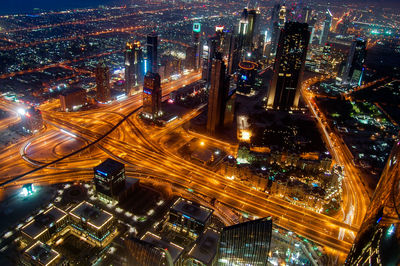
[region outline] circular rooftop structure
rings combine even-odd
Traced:
[[[254,62],[250,61],[243,61],[239,63],[239,67],[242,69],[247,70],[254,70],[257,66],[258,68],[258,64]]]

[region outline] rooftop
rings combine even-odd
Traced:
[[[213,210],[185,199],[181,198],[179,198],[174,204],[171,208],[173,210],[181,213],[185,216],[187,216],[194,219],[199,222],[205,224],[207,221],[211,216],[213,212]]]
[[[154,234],[150,232],[146,232],[146,234],[140,239],[157,247],[168,250],[174,263],[178,260],[179,256],[183,253],[184,248],[177,245],[171,242],[166,241],[161,239],[161,237]]]
[[[97,207],[92,204],[85,201],[83,201],[71,210],[69,213],[76,218],[80,219],[93,227],[98,230],[106,224],[110,222],[112,220],[113,216],[112,214],[105,211]]]
[[[49,265],[57,259],[60,255],[59,253],[52,249],[48,246],[39,241],[38,240],[35,244],[28,248],[25,252],[28,256],[37,262],[41,265]]]
[[[117,173],[123,169],[124,169],[124,164],[121,163],[112,159],[109,158],[94,168],[95,171],[99,172],[103,175],[107,176],[108,174],[112,174]]]
[[[21,231],[33,239],[37,238],[49,228],[53,226],[56,223],[60,221],[67,216],[67,213],[58,208],[54,206],[51,207],[44,212],[38,215],[32,220],[29,223],[22,227]]]
[[[217,232],[212,229],[208,229],[199,239],[190,251],[188,255],[192,258],[193,258],[205,264],[206,265],[211,265],[211,263],[216,253],[218,243],[219,235]]]

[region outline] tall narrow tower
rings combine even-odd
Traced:
[[[272,83],[268,95],[267,107],[277,109],[289,110],[298,108],[300,96],[301,79],[303,74],[310,34],[308,30],[308,24],[295,22],[287,22],[280,33],[279,43],[276,55]]]
[[[328,39],[329,33],[330,33],[330,29],[332,22],[332,15],[330,11],[331,10],[327,10],[325,16],[326,16],[324,22],[323,21],[323,26],[322,31],[320,37],[319,44],[323,46],[325,45]]]
[[[229,85],[225,76],[226,67],[222,59],[221,53],[216,53],[215,57],[212,61],[211,77],[211,81],[209,93],[208,111],[207,118],[207,131],[210,135],[214,135],[219,127],[223,127],[224,121],[224,116],[226,101],[228,97]]]
[[[125,57],[125,91],[127,95],[129,95],[133,87],[136,87],[142,79],[143,77],[141,68],[143,63],[142,53],[141,46],[140,42],[138,41],[129,40],[126,44]]]
[[[96,84],[96,97],[97,101],[104,103],[109,101],[111,99],[110,94],[110,73],[109,68],[108,68],[103,60],[100,60],[95,70]]]
[[[348,57],[344,74],[343,79],[343,83],[349,83],[352,85],[361,85],[362,78],[364,70],[364,64],[366,56],[366,49],[367,41],[361,38],[357,38],[357,39],[353,41]]]
[[[153,32],[147,35],[147,61],[148,59],[147,66],[147,70],[148,72],[157,73],[158,71],[158,54],[157,50],[158,46],[158,35],[154,32]]]
[[[147,73],[144,79],[143,94],[143,114],[146,118],[153,119],[158,117],[162,114],[161,109],[161,101],[162,93],[160,83],[160,75],[157,73],[147,72]]]

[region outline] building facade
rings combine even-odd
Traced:
[[[132,89],[142,83],[143,75],[143,56],[140,41],[133,41],[131,40],[126,43],[125,58],[125,92],[128,96],[130,94]]]
[[[349,83],[352,85],[361,85],[362,80],[364,71],[364,64],[366,57],[366,48],[367,44],[366,40],[361,38],[357,38],[357,39],[353,41],[348,57],[344,72],[343,81],[345,83]]]
[[[111,100],[110,83],[110,71],[108,67],[106,66],[105,62],[101,60],[97,66],[95,70],[96,84],[96,98],[98,102],[105,103]]]
[[[345,265],[400,265],[400,165],[399,161],[400,155],[400,141],[394,147],[380,178],[377,186],[360,229],[357,235],[354,243],[346,260]]]
[[[222,55],[218,52],[212,62],[211,81],[209,92],[209,97],[207,119],[207,131],[210,135],[214,135],[218,129],[218,128],[223,127],[225,108],[229,90],[229,84],[225,74],[226,69],[225,64],[222,59]]]
[[[125,168],[123,164],[109,158],[103,162],[99,165],[94,168],[94,181],[96,192],[100,198],[104,198],[106,200],[111,201],[114,199],[118,199],[120,191],[121,193],[125,187],[126,178],[125,175]]]
[[[157,33],[153,32],[147,35],[147,45],[146,43],[147,51],[147,67],[145,68],[148,72],[157,73],[158,71],[158,37]]]
[[[63,92],[60,96],[60,100],[61,110],[65,112],[76,110],[81,107],[87,104],[86,93],[87,92],[83,89],[81,88],[77,88],[75,89]]]
[[[153,119],[158,117],[162,114],[161,107],[161,101],[162,95],[160,79],[160,75],[157,73],[148,72],[144,78],[143,95],[143,114],[146,118]]]
[[[246,222],[223,228],[220,237],[215,263],[218,265],[267,265],[272,233],[272,221],[270,217]]]
[[[288,22],[280,33],[279,43],[276,55],[273,78],[268,94],[267,107],[270,108],[285,110],[297,109],[299,104],[301,83],[304,70],[305,63],[310,34],[307,23]]]

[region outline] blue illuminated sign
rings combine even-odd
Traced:
[[[245,75],[243,75],[241,76],[242,80],[246,81],[247,80],[247,76]]]
[[[192,218],[186,215],[182,214],[184,217],[191,220]]]
[[[144,89],[143,88],[143,92],[150,95],[152,94],[152,91]]]
[[[99,170],[97,170],[97,172],[103,175],[107,176],[108,174]]]

